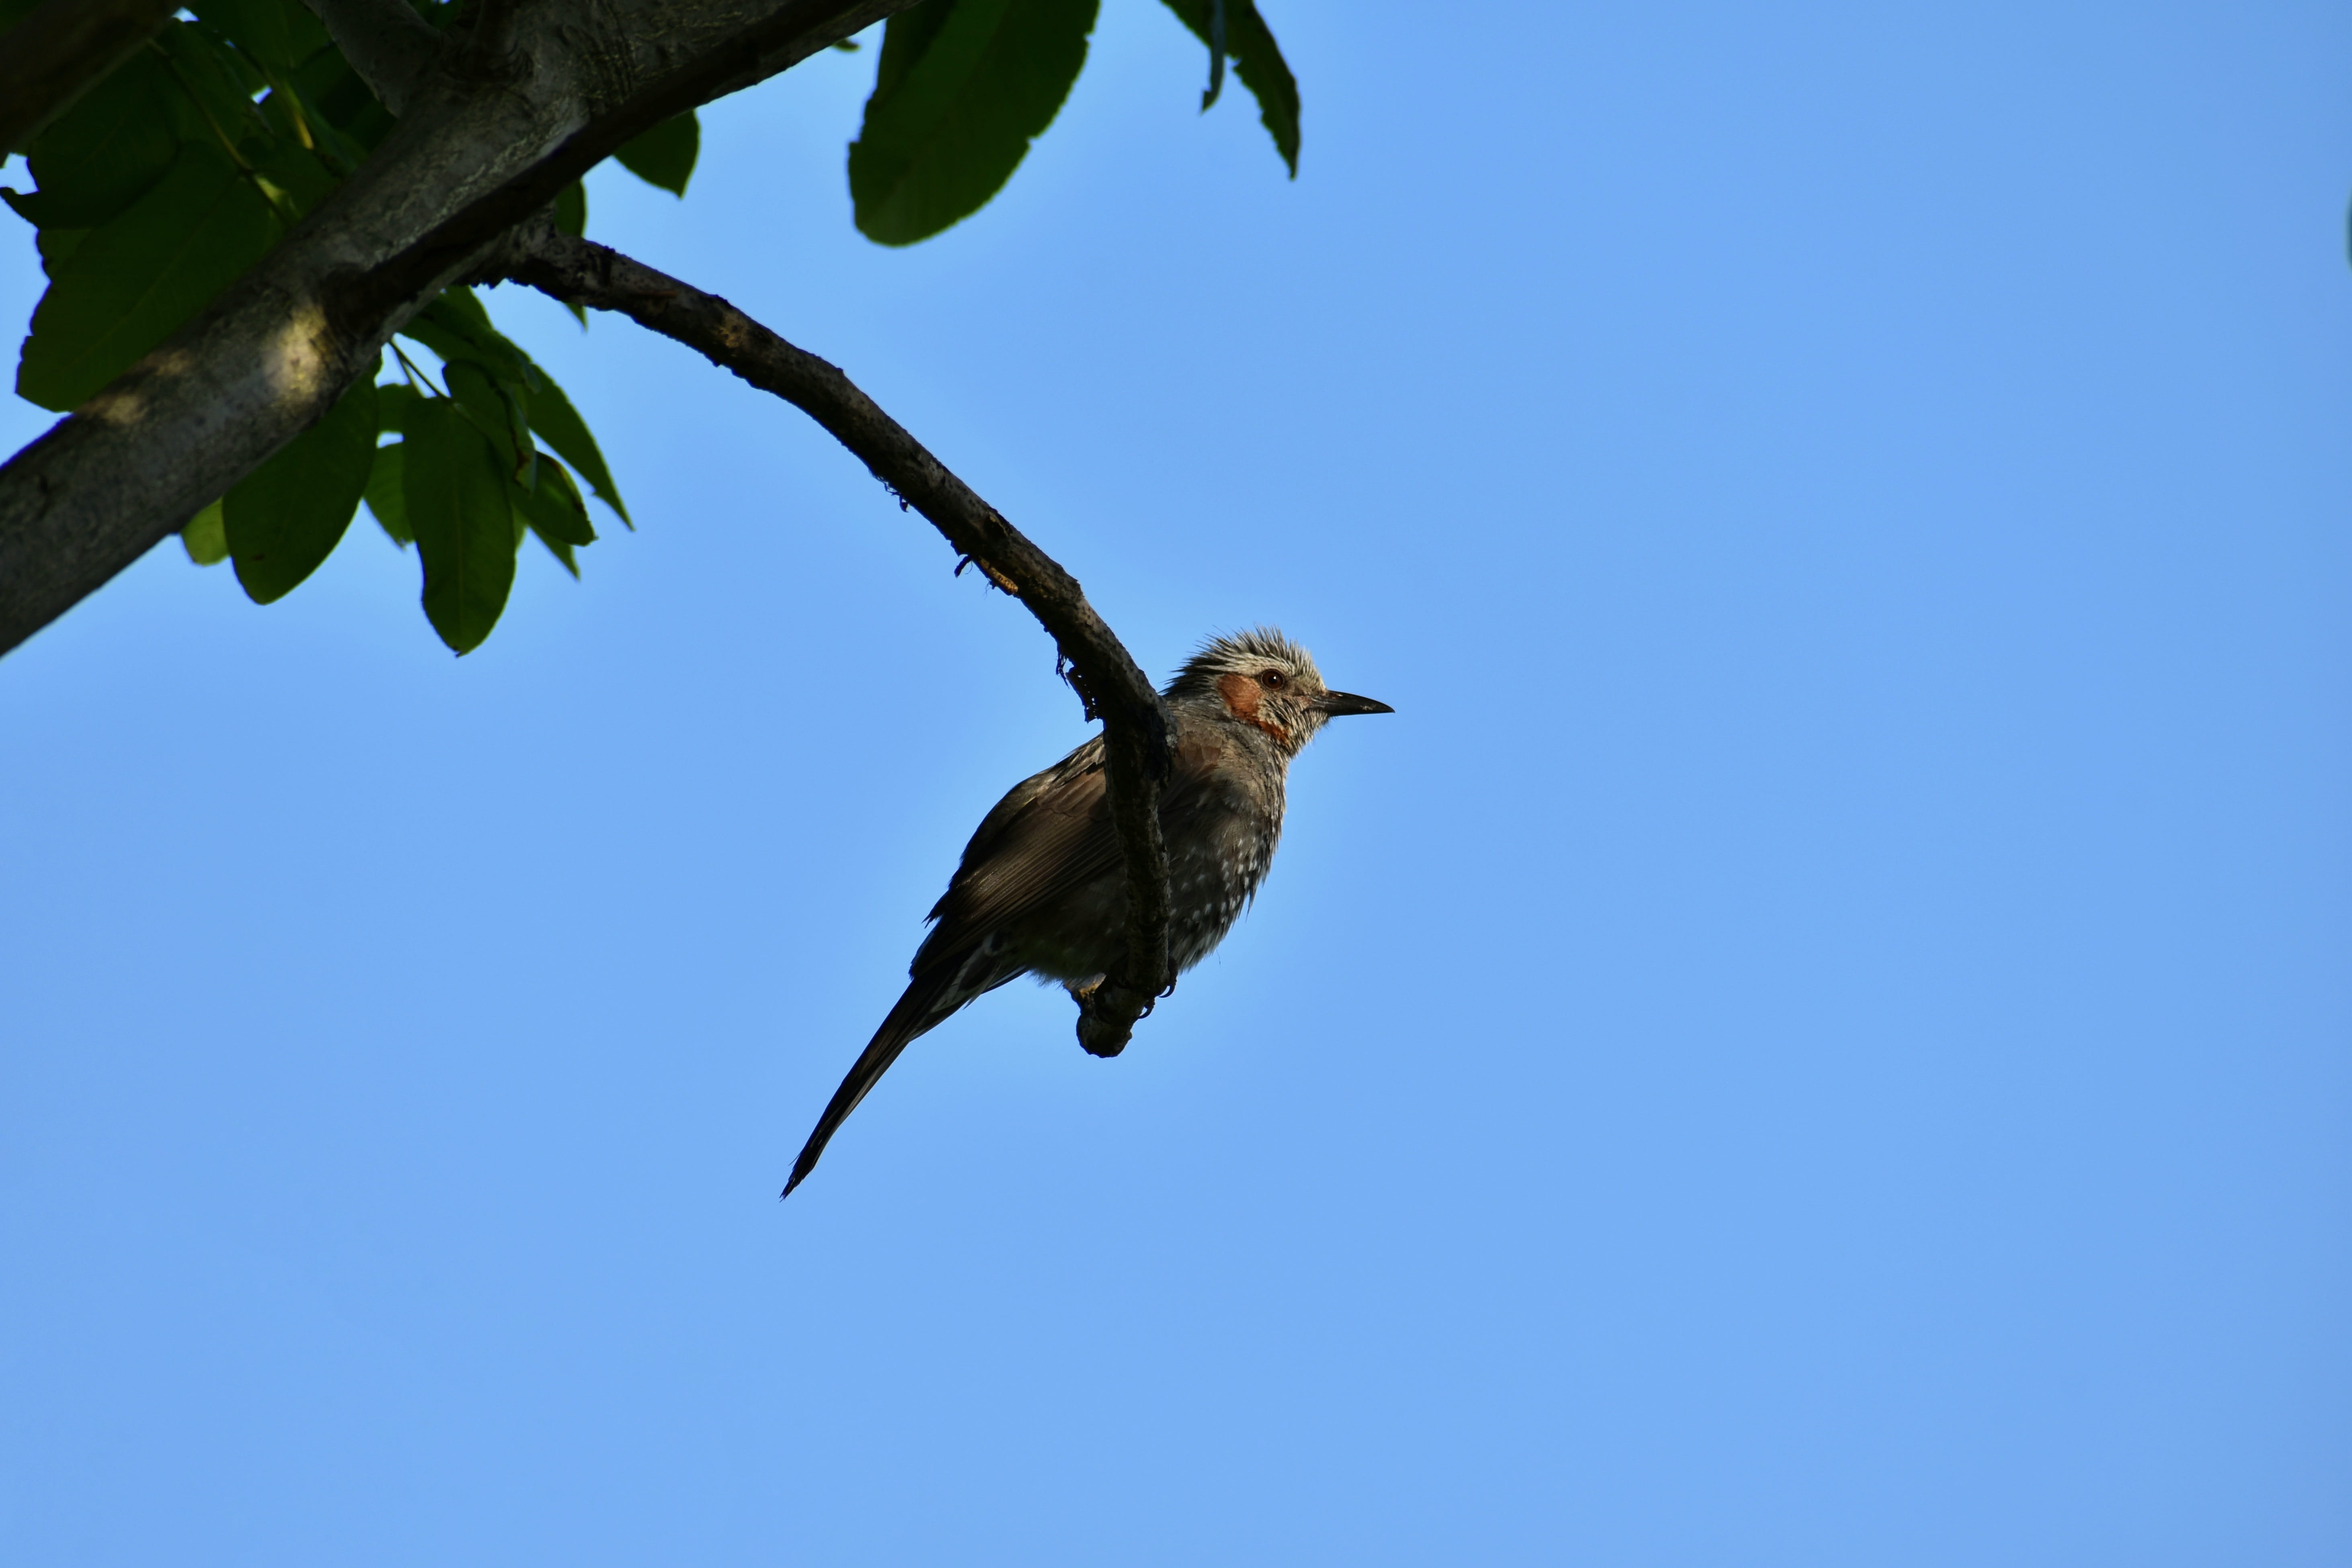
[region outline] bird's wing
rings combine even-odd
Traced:
[[[830,1139],[909,1043],[971,999],[1022,972],[1002,951],[1003,925],[1115,869],[1121,853],[1108,814],[1099,737],[1010,790],[977,828],[948,891],[930,914],[937,925],[916,955],[909,984],[841,1083],[795,1162],[785,1197],[811,1173]],[[1161,794],[1162,808],[1181,812],[1204,792],[1221,751],[1212,738],[1180,739],[1175,768]]]
[[[985,816],[968,841],[950,886],[926,918],[943,921],[966,888],[987,880],[986,873],[1001,848],[1034,841],[1042,827],[1082,828],[1087,819],[1106,810],[1103,770],[1104,743],[1099,735],[1083,744],[1058,762],[1015,785]]]
[[[1108,873],[1121,862],[1121,850],[1109,817],[1100,737],[1009,791],[976,830],[954,877],[929,916],[938,924],[915,957],[915,970],[953,958],[982,936]],[[1162,818],[1204,790],[1222,748],[1211,737],[1180,739],[1174,768],[1160,794]]]

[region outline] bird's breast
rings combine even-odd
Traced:
[[[1257,890],[1269,868],[1280,831],[1279,801],[1269,810],[1256,801],[1229,797],[1221,809],[1205,812],[1183,831],[1168,834],[1171,912],[1171,951],[1179,969],[1189,968],[1210,952],[1231,928]]]

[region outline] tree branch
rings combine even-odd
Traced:
[[[172,0],[50,0],[0,36],[0,156],[26,147],[41,130],[160,28],[178,7]]]
[[[784,0],[772,14],[635,88],[622,103],[595,116],[551,153],[455,213],[402,251],[366,273],[349,276],[328,305],[332,318],[366,319],[416,294],[430,280],[459,269],[484,246],[540,213],[571,184],[630,141],[676,115],[761,80],[917,2],[908,0]]]
[[[430,66],[411,77],[399,125],[352,177],[300,223],[279,246],[167,340],[0,468],[0,653],[17,645],[130,564],[319,419],[357,376],[374,364],[383,343],[449,283],[477,269],[508,228],[536,213],[601,157],[668,116],[780,70],[914,0],[602,0],[591,7],[524,5],[516,10],[518,73],[511,81],[471,84]],[[320,0],[359,37],[372,15],[380,42],[399,37],[383,0]]]
[[[1158,814],[1158,791],[1173,761],[1170,723],[1157,692],[1066,570],[954,475],[832,364],[794,346],[724,301],[601,246],[559,233],[543,220],[524,230],[508,268],[512,278],[564,301],[616,312],[702,353],[714,363],[803,410],[859,458],[999,588],[1021,600],[1054,640],[1089,714],[1103,720],[1109,807],[1123,852],[1128,894],[1128,954],[1102,983],[1080,998],[1079,1040],[1093,1055],[1117,1055],[1137,1021],[1170,984],[1168,873]]]
[[[441,47],[440,35],[403,0],[305,0],[352,67],[392,114],[402,113],[420,77],[435,64]]]

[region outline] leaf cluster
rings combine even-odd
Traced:
[[[877,243],[903,246],[930,237],[981,209],[1009,180],[1036,138],[1050,126],[1084,66],[1098,0],[930,0],[890,18],[859,137],[849,151],[848,172],[856,226]],[[1259,102],[1262,119],[1294,178],[1299,148],[1299,101],[1296,82],[1253,0],[1162,0],[1210,49],[1211,87],[1203,95],[1203,112],[1217,100],[1226,59]]]
[[[343,184],[394,129],[394,120],[299,0],[195,0],[25,149],[34,191],[0,190],[0,200],[36,228],[47,283],[19,358],[16,391],[45,409],[72,411],[174,333]],[[394,380],[379,361],[317,422],[185,526],[183,542],[200,565],[228,560],[247,596],[266,604],[294,590],[336,549],[362,503],[401,549],[415,548],[427,620],[458,654],[480,645],[503,612],[522,538],[533,535],[576,577],[578,550],[595,541],[582,486],[628,522],[594,437],[562,388],[501,332],[471,290],[453,287],[407,324],[389,348]],[[891,18],[848,172],[857,227],[878,243],[904,246],[935,235],[986,204],[1057,114],[1084,63],[1098,0],[929,0]],[[1229,56],[1294,175],[1298,144],[1297,88],[1252,0],[1164,0],[1212,51],[1211,104]],[[646,182],[683,198],[699,153],[699,127],[691,110],[645,132],[614,157]],[[554,203],[556,226],[577,235],[586,225],[586,194],[576,183]],[[446,30],[464,15],[450,0],[411,0],[428,23]],[[0,0],[0,30],[15,23],[37,0]]]
[[[0,191],[0,199],[36,227],[47,284],[19,360],[16,391],[28,401],[62,413],[76,407],[168,337],[341,184],[394,125],[306,7],[290,0],[199,0],[40,135],[26,152],[36,192]],[[503,610],[521,538],[534,534],[576,578],[576,551],[596,538],[573,474],[627,520],[595,439],[562,390],[498,329],[470,290],[451,288],[401,333],[440,361],[440,385],[394,345],[403,381],[379,388],[373,374],[183,530],[188,553],[202,565],[226,559],[255,602],[279,599],[311,574],[342,539],[362,500],[395,542],[417,547],[427,620],[451,649],[465,653],[484,641]],[[690,114],[655,129],[619,158],[650,182],[683,194],[699,138]],[[575,233],[585,222],[584,196],[574,192],[559,214]],[[446,23],[450,7],[433,6],[427,18]]]

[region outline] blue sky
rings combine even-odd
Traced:
[[[1001,790],[1086,734],[1043,635],[804,419],[635,329],[502,289],[492,305],[595,423],[640,529],[609,528],[575,586],[532,546],[496,635],[457,661],[423,622],[414,565],[364,522],[312,582],[266,610],[166,546],[1,664],[0,1532],[28,1563],[873,1563],[2340,1564],[2352,1551],[2352,727],[2350,21],[2322,5],[1494,6],[1449,34],[1423,8],[1265,0],[1307,105],[1295,184],[1239,98],[1198,117],[1201,55],[1160,5],[1109,0],[1071,103],[994,205],[928,246],[885,252],[850,228],[842,163],[875,56],[828,57],[706,115],[705,161],[683,204],[610,170],[592,181],[592,234],[722,294],[849,373],[1075,571],[1147,668],[1164,673],[1209,631],[1275,621],[1397,716],[1335,725],[1297,764],[1286,844],[1256,910],[1111,1063],[1082,1055],[1059,994],[1008,988],[912,1048],[788,1206],[773,1197],[810,1122],[887,1006],[965,834]],[[25,230],[0,238],[0,316],[24,320],[40,282]],[[11,449],[47,417],[6,403]]]

